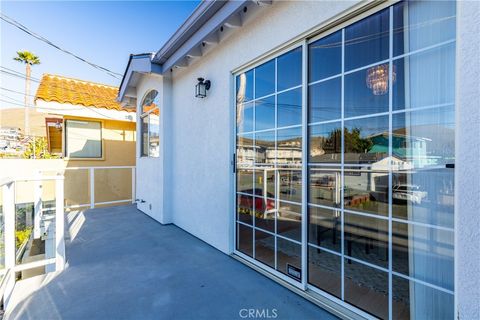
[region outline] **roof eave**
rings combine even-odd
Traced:
[[[135,97],[130,93],[135,86],[136,85],[132,84],[132,79],[136,73],[151,74],[149,73],[162,74],[162,66],[152,63],[152,53],[147,53],[145,54],[140,54],[130,55],[128,63],[121,82],[117,98],[117,101],[122,102],[126,96]]]

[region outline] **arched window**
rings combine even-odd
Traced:
[[[150,90],[145,96],[143,100],[141,105],[142,113],[140,117],[141,129],[141,157],[159,157],[160,146],[159,145],[159,100],[159,96],[158,91],[154,90]]]

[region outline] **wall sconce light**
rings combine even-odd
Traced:
[[[203,78],[197,78],[198,82],[196,86],[196,92],[195,97],[200,98],[205,98],[207,95],[207,90],[209,90],[211,86],[211,84],[210,80],[206,80]]]

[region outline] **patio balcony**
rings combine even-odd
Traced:
[[[6,312],[7,319],[224,319],[247,318],[249,313],[259,313],[280,319],[337,319],[329,313],[234,259],[192,236],[174,225],[161,225],[136,209],[133,205],[69,212],[66,222],[66,268],[54,276],[41,276],[18,282],[13,293],[13,307]]]
[[[18,165],[9,168],[8,163],[2,163],[2,172],[0,176],[0,304],[1,310],[7,310],[14,305],[12,301],[15,292],[31,293],[32,287],[28,290],[22,289],[20,284],[28,279],[54,275],[62,271],[65,264],[65,213],[84,208],[94,208],[134,203],[135,187],[135,166],[95,167],[61,167],[62,162],[54,161],[29,160],[25,161],[19,160]],[[5,174],[11,174],[16,178],[6,178]],[[20,177],[20,171],[27,175]]]
[[[335,319],[331,314],[241,263],[173,225],[162,225],[136,209],[134,205],[135,183],[134,167],[112,167],[108,168],[68,168],[60,174],[45,173],[32,177],[23,177],[0,181],[0,197],[2,224],[0,231],[1,252],[0,291],[5,319],[132,319],[167,318],[196,319],[261,317]],[[33,203],[19,205],[18,200],[26,200],[18,195],[30,190],[33,195]]]

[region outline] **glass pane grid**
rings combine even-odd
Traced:
[[[454,91],[454,76],[455,18],[455,5],[447,2],[436,6],[436,2],[400,2],[314,42],[308,43],[307,96],[308,119],[305,123],[295,124],[295,111],[280,121],[281,113],[296,104],[283,99],[279,84],[279,57],[274,59],[274,89],[264,97],[275,96],[274,159],[271,164],[275,171],[275,197],[263,197],[275,202],[275,226],[273,232],[264,226],[252,226],[273,238],[274,269],[288,274],[283,254],[287,251],[291,253],[291,262],[295,264],[295,247],[283,243],[301,244],[294,232],[298,214],[296,207],[304,204],[308,228],[304,246],[306,253],[307,283],[379,318],[398,319],[417,318],[426,312],[441,318],[451,314],[453,299],[453,248],[454,150]],[[304,141],[295,142],[294,128],[304,129],[307,133],[307,149],[299,151],[308,152],[305,175],[297,176],[293,171],[302,169],[302,160],[295,157],[295,148]],[[306,199],[297,193],[297,184],[308,184]],[[291,87],[282,92],[293,95],[297,88]],[[264,129],[254,127],[259,135]],[[290,228],[283,233],[285,222]],[[439,66],[446,66],[436,75]],[[430,25],[441,26],[438,31]],[[440,303],[426,303],[432,299]]]
[[[419,115],[411,116],[413,112],[426,112],[438,114],[443,107],[453,107],[453,102],[442,102],[435,104],[417,104],[402,110],[392,109],[393,89],[395,82],[392,72],[399,72],[392,64],[401,57],[393,57],[390,40],[389,51],[385,59],[349,70],[340,74],[333,74],[324,78],[317,78],[309,83],[309,88],[314,88],[315,85],[325,83],[339,77],[344,78],[357,72],[365,72],[376,66],[385,65],[388,78],[385,98],[382,104],[383,112],[375,112],[373,109],[364,114],[355,115],[345,112],[349,106],[342,104],[342,117],[318,120],[309,119],[308,128],[327,128],[339,120],[341,124],[342,158],[340,163],[326,162],[308,162],[310,193],[312,192],[312,170],[342,173],[341,185],[342,201],[341,206],[313,201],[309,195],[308,208],[319,208],[333,212],[340,211],[342,220],[341,227],[343,235],[350,228],[348,219],[355,217],[360,221],[365,220],[383,224],[382,231],[373,232],[363,228],[356,232],[359,239],[352,239],[369,251],[371,256],[373,248],[380,248],[383,255],[380,262],[373,260],[369,262],[363,255],[356,256],[354,248],[349,254],[348,239],[343,239],[341,253],[324,246],[325,240],[319,246],[309,238],[308,247],[345,257],[345,269],[352,262],[385,272],[384,290],[386,297],[383,311],[379,313],[375,309],[370,309],[357,305],[361,308],[380,317],[391,318],[392,298],[391,276],[396,274],[392,269],[392,223],[400,222],[410,228],[428,227],[429,232],[449,232],[453,235],[453,228],[445,225],[447,217],[439,222],[430,219],[422,213],[423,207],[432,203],[427,199],[442,199],[445,212],[453,212],[453,208],[450,204],[453,194],[453,186],[445,187],[441,194],[433,197],[435,188],[426,195],[415,186],[391,177],[399,169],[401,162],[394,157],[404,156],[396,140],[395,121],[392,128],[392,117],[397,114],[409,115],[408,121],[404,120],[403,126],[412,131],[412,121],[425,122]],[[413,172],[425,172],[425,175],[431,175],[432,170],[444,168],[439,163],[454,163],[454,155],[444,154],[439,158],[426,157],[430,162],[421,159],[421,155],[413,154],[406,158],[410,162],[416,162]],[[374,133],[378,134],[374,146],[377,156],[373,158],[362,156],[359,162],[352,162],[352,154],[348,155],[348,151],[360,154],[360,150],[370,143]],[[411,208],[410,202],[417,203],[418,218],[414,220],[406,216],[399,217],[400,208],[406,206],[400,201],[407,201],[407,206]],[[435,49],[440,50],[452,44],[450,40],[440,44],[403,54],[403,57],[429,53]],[[401,274],[410,281],[421,283],[426,287],[450,291],[444,286],[437,286],[431,281],[423,281],[414,275]],[[438,127],[439,132],[445,132],[445,126],[437,126],[444,119],[455,119],[452,115],[430,120]],[[422,145],[408,140],[403,145],[411,150]],[[363,126],[371,132],[366,135],[358,134],[354,130]],[[327,189],[328,179],[315,184]],[[441,249],[450,249],[453,258],[453,249],[448,241]],[[362,196],[362,190],[369,191],[369,197]],[[349,291],[345,289],[345,300],[349,301]],[[361,175],[369,175],[364,179],[365,183],[360,182]],[[342,93],[348,90],[346,82],[342,88]],[[342,290],[347,286],[342,277]],[[367,77],[363,76],[358,79],[363,82]],[[438,178],[445,184],[447,178]],[[453,274],[452,270],[447,268],[445,272]],[[352,140],[359,146],[353,148]],[[409,176],[404,181],[414,181]],[[416,183],[423,183],[419,176]],[[448,124],[446,128],[453,128],[453,124]],[[378,192],[380,186],[384,186],[382,192]],[[410,171],[400,169],[405,174]],[[408,188],[406,196],[403,188]],[[383,119],[380,124],[377,119]],[[311,145],[308,152],[312,152]],[[391,33],[387,38],[392,38]],[[372,186],[375,179],[376,185]],[[370,237],[364,237],[370,233]],[[446,159],[441,161],[436,159]]]

